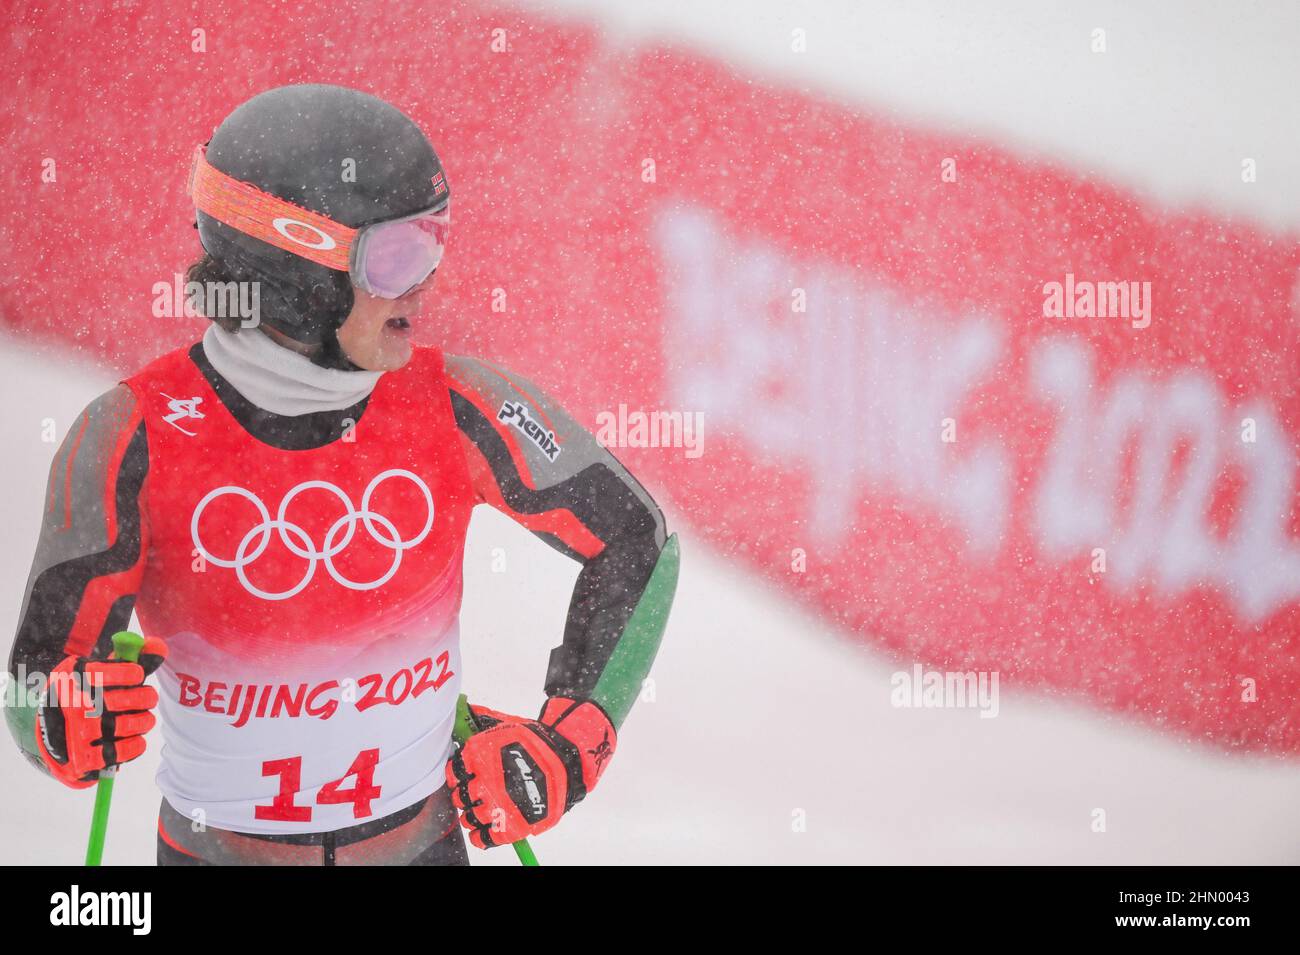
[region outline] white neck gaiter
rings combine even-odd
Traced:
[[[206,356],[216,370],[243,397],[265,411],[286,416],[295,416],[322,411],[341,410],[352,406],[370,394],[383,372],[331,369],[316,365],[307,357],[277,344],[267,335],[256,329],[244,329],[231,333],[213,324],[204,335],[202,344]]]

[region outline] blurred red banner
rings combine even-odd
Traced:
[[[383,96],[418,119],[440,150],[454,192],[454,234],[437,301],[420,323],[424,340],[502,361],[555,394],[594,430],[615,418],[620,457],[704,537],[863,638],[935,667],[1000,671],[1004,685],[1059,689],[1221,746],[1300,751],[1300,500],[1296,486],[1299,421],[1298,240],[1193,211],[1163,211],[1115,187],[1017,156],[985,141],[914,128],[746,77],[700,55],[670,48],[612,49],[589,27],[476,3],[425,14],[385,5],[237,11],[154,2],[86,18],[69,10],[18,13],[6,38],[18,105],[0,118],[11,201],[0,216],[0,246],[8,272],[0,303],[7,326],[67,343],[121,371],[199,335],[201,322],[156,316],[154,285],[171,282],[200,251],[184,186],[190,152],[239,101],[281,82],[342,82]],[[663,447],[637,425],[658,411],[704,425],[690,446]],[[719,633],[743,654],[745,634]]]

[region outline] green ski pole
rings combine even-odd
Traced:
[[[462,693],[458,699],[453,734],[457,742],[462,745],[473,735],[479,731],[469,707],[466,696]],[[524,866],[536,866],[540,865],[530,845],[526,839],[522,839],[512,844],[520,863]]]
[[[97,785],[91,827],[85,861],[85,866],[101,866],[109,813],[117,767],[110,767],[100,772]],[[120,631],[111,637],[114,650],[111,659],[136,663],[144,641],[140,635],[127,631]]]

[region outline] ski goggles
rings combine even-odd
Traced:
[[[441,261],[450,230],[449,201],[425,211],[355,229],[263,191],[250,184],[232,178],[207,162],[203,145],[196,147],[188,188],[198,210],[240,232],[328,268],[349,273],[353,285],[382,299],[399,299],[428,278]]]

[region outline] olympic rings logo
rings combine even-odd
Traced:
[[[389,469],[375,476],[364,490],[359,509],[355,508],[347,494],[331,482],[315,480],[300,483],[286,493],[273,520],[267,507],[256,494],[239,486],[224,486],[211,491],[196,505],[191,522],[191,535],[198,552],[206,560],[220,567],[233,568],[241,584],[251,594],[266,600],[286,600],[302,591],[314,577],[318,563],[323,562],[330,576],[341,585],[351,590],[366,591],[382,586],[397,572],[404,552],[423,541],[431,529],[434,517],[434,504],[430,489],[418,476],[404,469]],[[224,495],[233,495],[251,501],[261,518],[243,537],[232,559],[220,558],[210,552],[200,540],[199,524],[202,513],[209,503]],[[421,531],[410,540],[403,540],[393,522],[370,508],[372,494],[387,478],[404,478],[422,491],[427,507],[427,518]],[[248,579],[246,568],[263,554],[270,542],[273,530],[289,551],[308,561],[305,573],[295,586],[283,592],[270,592],[260,589]],[[374,541],[393,552],[392,563],[386,572],[375,581],[361,582],[350,580],[334,566],[333,559],[351,543],[359,520]],[[331,492],[343,503],[346,513],[331,526],[319,548],[301,526],[287,520],[285,516],[290,502],[301,493],[317,488]]]

